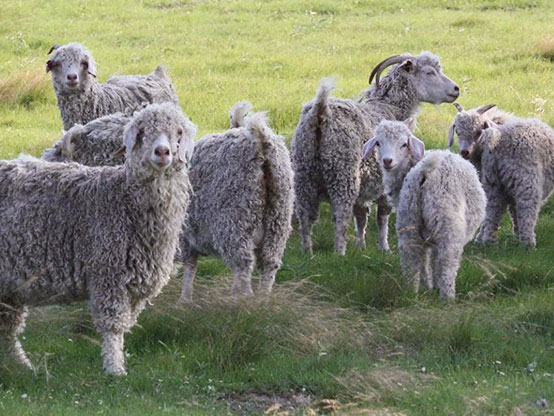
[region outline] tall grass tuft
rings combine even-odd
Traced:
[[[549,34],[542,37],[537,43],[536,48],[539,55],[551,61],[554,61],[554,34]]]
[[[461,316],[458,322],[451,327],[449,336],[448,345],[449,349],[454,353],[470,353],[479,337],[478,329],[474,324],[474,315],[468,315],[466,316]]]
[[[51,87],[47,77],[41,71],[35,70],[31,70],[24,72],[16,73],[0,81],[0,103],[13,106],[15,105],[30,109],[37,103],[44,103],[48,101]]]
[[[198,282],[195,288],[195,303],[191,306],[174,306],[179,287],[173,282],[155,307],[156,314],[151,316],[157,321],[147,332],[155,338],[166,340],[170,337],[177,337],[191,343],[198,342],[204,345],[201,360],[218,372],[237,370],[266,357],[285,355],[297,357],[319,357],[334,353],[359,355],[361,351],[370,349],[372,334],[370,325],[365,322],[362,314],[354,310],[343,308],[322,300],[324,289],[306,280],[285,282],[276,285],[270,297],[254,296],[238,300],[232,298],[229,282],[221,285],[222,279],[209,282]]]
[[[417,374],[400,368],[392,367],[381,367],[370,368],[364,371],[357,369],[352,370],[343,376],[337,377],[338,382],[342,386],[343,390],[341,397],[354,402],[372,403],[385,401],[403,394],[409,391],[422,388],[428,385],[434,380],[433,376],[420,373]]]

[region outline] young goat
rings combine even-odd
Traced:
[[[402,266],[417,291],[422,280],[429,288],[438,287],[442,298],[451,299],[455,298],[455,281],[465,244],[471,240],[484,218],[486,199],[475,168],[467,161],[457,155],[445,150],[425,151],[424,143],[415,137],[404,122],[383,121],[376,127],[375,136],[364,145],[363,159],[370,157],[375,146],[379,148],[379,161],[383,176],[385,193],[397,215],[396,225]]]
[[[458,135],[461,155],[472,162],[481,174],[481,181],[486,192],[488,201],[485,221],[477,238],[481,242],[495,242],[502,217],[508,208],[512,221],[514,234],[525,244],[533,247],[537,244],[534,230],[540,207],[549,196],[554,187],[554,130],[542,121],[535,119],[523,119],[497,109],[493,104],[465,111],[457,104],[458,113],[450,130],[449,146],[454,145],[454,135]]]
[[[549,197],[554,189],[554,131],[548,124],[536,119],[516,119],[501,126],[488,121],[488,127],[483,132],[478,142],[483,150],[481,158],[481,180],[488,199],[486,217],[480,232],[476,240],[480,242],[493,242],[497,240],[497,234],[503,214],[506,212],[506,206],[510,207],[515,233],[523,244],[536,247],[536,238],[534,230],[541,206]]]

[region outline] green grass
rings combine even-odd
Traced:
[[[223,414],[235,412],[263,414],[275,396],[290,414],[314,414],[330,407],[340,414],[405,415],[541,415],[554,414],[554,242],[549,235],[554,226],[554,202],[544,205],[537,228],[537,250],[526,250],[513,238],[508,219],[503,224],[498,245],[468,245],[457,282],[457,301],[446,305],[433,293],[412,294],[401,274],[394,235],[391,230],[392,255],[377,251],[375,223],[370,221],[366,251],[350,248],[342,259],[333,253],[333,231],[327,205],[315,230],[315,256],[302,256],[296,231],[290,239],[272,300],[249,300],[235,305],[227,299],[230,272],[217,258],[200,260],[196,308],[174,308],[180,285],[178,274],[156,304],[141,315],[138,326],[126,336],[129,376],[119,379],[102,375],[99,341],[83,304],[33,310],[22,342],[37,367],[36,375],[27,373],[5,361],[0,364],[0,415],[55,414]],[[254,1],[240,0],[48,1],[17,0],[0,3],[0,158],[12,158],[23,152],[37,155],[60,136],[61,122],[49,77],[43,69],[51,45],[79,40],[91,50],[97,62],[100,82],[114,73],[148,73],[159,63],[168,66],[184,109],[203,134],[226,129],[229,109],[236,101],[249,99],[258,110],[268,110],[273,128],[290,139],[303,103],[312,99],[321,77],[336,75],[339,80],[336,96],[353,97],[366,87],[368,74],[374,65],[391,54],[429,50],[440,55],[446,73],[462,87],[459,101],[465,108],[491,103],[522,116],[537,116],[554,125],[554,70],[552,56],[554,5],[546,0],[438,0]],[[446,147],[448,128],[456,112],[453,106],[422,106],[417,134],[430,147]],[[540,407],[540,398],[548,400],[548,407]]]

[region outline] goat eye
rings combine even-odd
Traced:
[[[182,136],[183,132],[183,131],[180,127],[177,131],[177,135],[180,136]]]
[[[381,144],[377,141],[375,144],[375,146],[379,147],[380,145]]]
[[[87,61],[83,61],[82,60],[81,65],[84,69],[88,69],[89,65]]]
[[[403,148],[407,147],[407,143],[405,143],[401,145],[401,148]]]

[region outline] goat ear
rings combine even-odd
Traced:
[[[414,132],[417,126],[417,122],[416,118],[412,117],[410,117],[402,121],[408,128],[411,132]]]
[[[81,124],[76,124],[72,127],[68,131],[62,130],[62,136],[59,142],[60,142],[63,153],[69,158],[73,152],[75,144],[80,140],[82,133],[84,129]]]
[[[124,133],[124,148],[134,150],[136,146],[140,145],[140,130],[135,122],[130,122],[126,127]]]
[[[69,131],[64,131],[60,141],[62,152],[63,153],[61,154],[66,153],[66,155],[71,154],[72,150],[71,142],[72,142],[71,138],[71,134],[69,134]]]
[[[414,136],[410,136],[408,142],[410,152],[415,160],[418,161],[422,159],[425,151],[425,143]]]
[[[179,160],[184,163],[190,166],[194,149],[194,138],[196,137],[197,129],[195,125],[191,122],[187,121],[184,126],[181,130],[179,146],[178,153]]]
[[[451,147],[454,145],[455,126],[455,125],[453,122],[449,130],[449,135],[448,146]]]
[[[193,153],[194,149],[194,141],[192,138],[188,137],[184,137],[181,142],[180,144],[179,151],[179,160],[184,163],[187,163],[188,166],[192,160]]]
[[[87,55],[88,67],[88,73],[95,78],[97,77],[97,68],[95,60],[93,59],[91,55]]]
[[[410,59],[405,60],[400,66],[400,68],[401,68],[407,72],[409,72],[413,71],[414,65],[413,66],[413,61]]]
[[[365,143],[363,147],[362,158],[362,159],[366,159],[370,157],[372,155],[374,148],[377,143],[377,137],[374,137]]]

